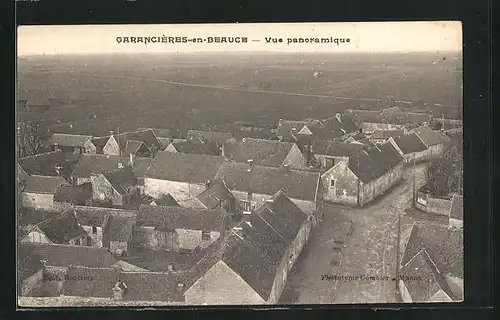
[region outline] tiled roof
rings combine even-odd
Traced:
[[[313,121],[307,121],[287,120],[282,120],[278,125],[277,132],[277,136],[282,137],[289,137],[293,134],[295,134],[299,132],[305,125],[309,125],[313,124]]]
[[[349,168],[362,182],[367,183],[380,177],[403,161],[403,158],[391,144],[386,142],[382,145],[359,152],[349,158]]]
[[[50,144],[53,145],[57,144],[58,145],[62,147],[79,147],[83,148],[85,144],[85,142],[92,139],[92,136],[84,135],[67,134],[59,133],[54,133],[51,138],[50,140]]]
[[[44,176],[32,175],[27,178],[23,191],[29,193],[48,194],[55,194],[59,187],[66,184],[69,185],[69,183],[63,178],[59,176]]]
[[[188,133],[188,138],[200,139],[201,140],[207,142],[211,142],[216,143],[220,145],[232,137],[230,133],[222,132],[211,131],[193,130],[189,130]]]
[[[437,131],[432,130],[430,127],[426,126],[422,126],[413,130],[417,135],[423,142],[427,147],[439,144],[445,142],[439,132]]]
[[[315,141],[312,148],[314,154],[320,155],[324,155],[336,157],[349,157],[354,155],[364,149],[364,145],[360,144],[340,142],[328,141]]]
[[[102,137],[95,137],[91,140],[94,145],[95,147],[96,145],[96,152],[98,153],[102,153],[103,151],[104,146],[105,146],[109,139],[109,136],[106,136]]]
[[[151,129],[147,129],[139,131],[123,133],[114,136],[115,139],[119,144],[121,150],[124,151],[126,150],[127,143],[129,140],[140,141],[144,143],[149,149],[156,148],[157,150],[161,149],[161,144],[156,137],[154,133]]]
[[[246,163],[248,159],[252,159],[254,164],[257,165],[272,167],[281,167],[284,163],[286,158],[295,144],[277,141],[260,139],[244,138],[240,142],[232,154],[227,156],[233,161]]]
[[[133,229],[136,223],[136,218],[133,216],[126,216],[110,214],[107,226],[107,231],[104,236],[106,240],[105,239],[106,244],[109,241],[120,241],[127,242],[131,241]]]
[[[225,214],[219,210],[212,210],[195,208],[179,207],[153,206],[141,205],[137,217],[137,226],[149,226],[167,230],[182,229],[209,231],[220,231],[223,224]]]
[[[132,169],[130,166],[126,166],[126,167],[104,173],[104,175],[111,184],[116,191],[123,195],[128,193],[128,189],[133,186],[136,185],[137,181],[136,177],[135,177]]]
[[[72,165],[62,151],[52,151],[54,152],[49,152],[26,157],[19,159],[19,164],[24,171],[29,175],[52,176],[56,176],[69,174],[72,169]],[[62,167],[60,174],[55,170],[58,166]]]
[[[198,200],[209,209],[214,209],[219,207],[221,199],[222,200],[228,201],[230,204],[230,212],[236,212],[236,200],[234,196],[225,186],[223,181],[217,180],[212,183],[210,187],[196,197]]]
[[[141,147],[146,148],[147,148],[143,142],[141,141],[131,140],[127,140],[125,149],[125,153],[128,154],[134,154],[138,152],[141,148]]]
[[[56,216],[43,221],[37,225],[44,234],[54,243],[65,244],[70,240],[85,234],[85,230],[79,225],[73,210],[69,210]]]
[[[408,241],[405,250],[402,261],[402,265],[406,264],[409,260],[415,256],[420,250],[425,248],[441,273],[447,274],[461,278],[463,278],[463,230],[458,230],[450,229],[445,226],[440,226],[429,224],[421,227],[414,224]]]
[[[450,218],[456,219],[459,220],[463,220],[463,196],[455,194],[454,196],[453,194],[452,202],[450,210]]]
[[[170,129],[164,128],[139,128],[139,131],[146,130],[152,130],[156,137],[159,138],[171,138],[172,134],[172,132]]]
[[[67,296],[94,297],[113,298],[113,289],[119,277],[120,271],[115,268],[92,268],[80,266],[72,266],[69,266],[66,274],[63,289],[63,294]]]
[[[246,164],[233,162],[225,162],[217,174],[216,179],[224,179],[226,185],[229,190],[233,191],[252,192],[258,194],[272,195],[282,189],[291,199],[299,199],[313,201],[316,199],[316,193],[318,185],[319,173],[293,170],[290,169],[255,166],[255,164],[249,172],[250,165]]]
[[[405,112],[401,111],[396,111],[394,112],[382,112],[380,119],[380,123],[386,123],[398,125],[404,125],[411,124],[422,125],[430,122],[431,118],[430,114],[422,113]]]
[[[127,286],[123,296],[123,300],[150,301],[183,301],[183,293],[178,291],[177,286],[179,282],[175,274],[171,273],[141,272],[120,272],[119,280]]]
[[[32,225],[37,224],[43,221],[56,216],[60,214],[60,212],[47,211],[41,210],[37,210],[25,208],[20,207],[19,209],[18,207],[18,224],[21,225],[27,225],[31,224]]]
[[[25,243],[19,243],[19,253],[18,257],[22,259],[29,256],[34,260],[46,260],[48,266],[57,266],[66,267],[70,265],[78,265],[92,267],[109,267],[117,261],[107,250],[106,248],[101,248],[85,246],[75,246],[55,244]]]
[[[149,178],[172,181],[199,183],[204,183],[214,178],[223,161],[223,157],[206,155],[175,153],[160,151],[152,161],[151,166],[145,177]]]
[[[221,151],[215,142],[206,142],[200,141],[196,139],[189,139],[189,140],[178,142],[173,142],[172,144],[178,152],[183,153],[201,154],[208,155],[212,155],[217,156],[221,154]]]
[[[124,165],[127,165],[129,161],[128,157],[123,157],[107,155],[97,154],[84,154],[77,163],[71,175],[72,177],[83,178],[89,178],[92,173],[102,173],[118,169],[118,164],[120,163]]]
[[[178,202],[169,194],[165,194],[167,195],[163,195],[157,199],[154,200],[155,204],[159,206],[180,206]]]
[[[401,130],[374,130],[374,131],[371,135],[371,139],[387,139],[391,137],[396,137],[404,134],[405,133]]]
[[[397,137],[393,137],[394,140],[396,144],[401,150],[404,154],[408,154],[416,152],[421,152],[426,150],[427,148],[425,145],[415,133],[409,133],[411,134],[407,134],[401,135]]]
[[[69,203],[77,205],[84,205],[86,201],[92,197],[92,187],[91,183],[85,183],[75,187],[68,184],[64,184],[59,187],[54,195],[54,201],[58,202]]]
[[[425,249],[422,249],[405,265],[401,268],[400,273],[403,278],[411,279],[413,280],[403,281],[412,299],[412,302],[429,302],[433,296],[441,290],[444,290],[446,293],[451,294],[450,290],[446,286],[442,287],[444,280],[434,267],[432,262]]]
[[[107,219],[108,215],[112,215],[133,216],[137,211],[109,208],[101,207],[79,206],[75,206],[74,208],[78,220],[81,225],[90,226],[103,226]]]

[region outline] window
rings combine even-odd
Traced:
[[[249,201],[241,200],[240,204],[241,206],[242,211],[245,212],[251,212],[251,202]]]
[[[92,226],[92,233],[95,234],[97,233],[97,227],[96,226]]]
[[[335,186],[335,181],[336,180],[332,179],[330,181],[330,188],[334,188]]]
[[[80,239],[76,239],[75,241],[75,245],[80,245]]]
[[[211,239],[211,237],[210,232],[206,231],[202,231],[202,240],[205,241],[210,241]]]

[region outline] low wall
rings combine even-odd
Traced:
[[[416,208],[425,212],[439,215],[448,216],[451,206],[451,199],[436,198],[426,193],[418,192],[417,197],[415,204]]]

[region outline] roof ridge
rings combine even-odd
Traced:
[[[60,150],[56,150],[54,151],[49,151],[41,153],[39,153],[23,157],[18,160],[22,160],[27,159],[29,158],[31,159],[33,158],[37,158],[39,156],[51,154],[62,153],[62,151]]]

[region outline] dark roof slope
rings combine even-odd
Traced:
[[[78,206],[74,206],[74,210],[76,213],[77,218],[81,225],[90,226],[103,226],[106,221],[108,216],[112,214],[112,215],[133,216],[137,212],[130,210],[118,209],[102,207]]]
[[[94,145],[95,147],[96,145],[96,152],[98,153],[102,153],[103,151],[104,146],[105,146],[109,139],[109,136],[106,136],[102,137],[95,137],[91,140]]]
[[[107,229],[105,235],[105,242],[112,241],[118,241],[127,242],[131,241],[133,229],[136,223],[136,219],[135,216],[129,215],[125,216],[113,214],[111,214],[108,221],[107,225]]]
[[[132,167],[128,166],[115,170],[104,173],[104,175],[116,191],[123,195],[128,193],[129,188],[137,184],[137,180],[133,172]]]
[[[60,214],[60,212],[47,211],[41,210],[37,210],[26,208],[19,207],[17,211],[18,215],[18,225],[27,225],[31,224],[32,225],[37,224],[43,221],[56,216]]]
[[[371,135],[371,139],[387,139],[391,137],[395,137],[403,135],[405,133],[401,130],[374,130],[374,131]]]
[[[450,218],[461,220],[463,220],[463,196],[455,194],[454,196],[453,194],[452,202],[450,210]]]
[[[406,134],[398,136],[393,138],[396,144],[404,154],[408,154],[416,152],[421,152],[426,150],[427,148],[420,138],[414,133],[409,133],[411,134]]]
[[[19,258],[22,259],[28,256],[36,260],[46,260],[48,266],[57,266],[66,267],[70,265],[78,265],[92,267],[109,267],[114,264],[117,260],[108,252],[106,248],[102,248],[83,246],[76,246],[53,244],[27,243],[19,243]]]
[[[223,181],[217,180],[212,183],[210,187],[197,196],[198,200],[209,209],[213,209],[217,208],[222,200],[228,201],[230,205],[230,212],[236,212],[236,200],[233,194],[228,190]]]
[[[58,151],[49,152],[26,157],[20,158],[18,162],[22,169],[29,175],[52,176],[66,175],[70,173],[72,169],[72,165],[62,151],[58,150]],[[61,167],[60,173],[56,172],[56,167]]]
[[[280,137],[289,137],[299,132],[305,125],[309,125],[313,124],[313,121],[307,121],[287,120],[281,120],[278,125],[277,130],[277,136]]]
[[[169,194],[165,194],[167,195],[163,195],[157,199],[154,200],[155,203],[159,206],[180,206],[178,202]]]
[[[463,231],[450,229],[445,226],[429,225],[422,227],[414,225],[407,244],[405,250],[402,261],[402,265],[406,264],[409,260],[415,256],[420,250],[425,248],[441,273],[448,274],[458,277],[463,278]]]
[[[422,126],[415,129],[414,130],[414,131],[417,135],[423,142],[427,147],[443,143],[444,143],[442,136],[436,131],[432,130],[430,127],[426,126]]]
[[[272,167],[281,167],[284,163],[286,158],[295,144],[291,143],[270,140],[249,138],[243,138],[240,142],[232,154],[228,155],[230,159],[236,162],[247,162],[247,160],[252,159],[254,164],[257,165]]]
[[[312,148],[314,154],[336,157],[350,157],[356,154],[365,148],[363,144],[341,142],[329,141],[315,141]]]
[[[50,144],[53,145],[57,144],[58,145],[62,147],[78,147],[83,148],[86,142],[92,139],[92,136],[84,135],[68,134],[58,133],[54,133],[51,138],[50,140]]]
[[[120,164],[127,165],[129,160],[128,157],[123,157],[106,155],[96,154],[95,155],[89,154],[84,154],[77,163],[71,175],[72,177],[83,178],[89,178],[92,173],[102,173],[118,169],[119,162]]]
[[[54,217],[41,222],[37,225],[52,242],[62,244],[66,243],[70,240],[85,234],[85,230],[79,225],[73,210],[69,210]]]
[[[22,192],[45,194],[55,194],[60,187],[64,185],[69,185],[69,183],[63,178],[59,176],[44,176],[32,175],[27,178]]]
[[[183,293],[178,291],[177,286],[179,282],[175,274],[171,273],[143,272],[121,272],[119,276],[120,281],[126,285],[126,289],[123,296],[123,300],[130,301],[130,300],[139,301],[183,301]]]
[[[403,157],[398,152],[390,143],[387,142],[377,147],[372,147],[357,153],[349,158],[349,168],[359,179],[365,183],[372,181],[380,177],[403,161]]]
[[[123,133],[113,136],[118,143],[122,151],[125,151],[127,146],[127,142],[130,140],[138,141],[142,142],[150,149],[156,148],[157,150],[161,150],[161,144],[156,137],[154,133],[151,129],[139,130],[141,131]]]
[[[182,182],[203,183],[213,179],[221,165],[223,161],[223,157],[206,155],[175,153],[160,151],[152,161],[150,168],[146,175],[147,178]]]
[[[141,205],[137,217],[137,226],[149,226],[167,230],[184,229],[210,231],[220,231],[224,220],[224,213],[219,210],[212,210],[195,208],[181,207],[151,206],[147,205]]]
[[[172,142],[172,144],[178,152],[183,153],[201,154],[208,155],[212,155],[217,156],[221,154],[221,151],[215,142],[206,142],[200,141],[196,139],[188,139],[190,140],[176,142]]]
[[[68,184],[64,184],[59,187],[54,195],[54,201],[59,202],[68,203],[78,205],[84,205],[86,201],[92,197],[92,187],[91,183],[85,183],[75,187]]]
[[[316,199],[316,194],[318,185],[319,173],[279,168],[266,167],[260,166],[253,166],[249,172],[249,164],[231,162],[225,162],[217,174],[216,179],[223,179],[228,189],[245,192],[252,192],[258,194],[272,195],[282,189],[291,199],[299,199],[313,201]]]

